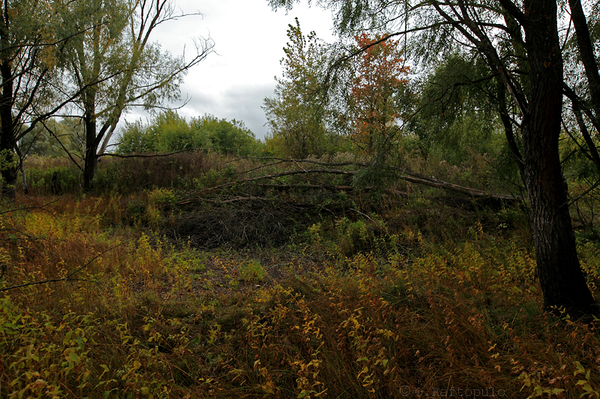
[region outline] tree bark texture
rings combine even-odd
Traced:
[[[12,110],[14,101],[13,94],[13,80],[11,62],[4,57],[0,64],[0,72],[2,76],[2,91],[0,95],[0,164],[2,179],[2,196],[6,198],[16,198],[16,187],[18,174],[14,151],[16,145]]]
[[[87,93],[86,100],[84,100],[85,113],[84,120],[86,138],[85,147],[86,145],[84,171],[84,191],[87,192],[93,188],[93,183],[98,161],[97,153],[98,143],[96,135],[97,133],[96,117],[95,112],[95,92],[90,89],[91,93]]]
[[[558,143],[561,126],[563,67],[562,58],[557,30],[557,9],[555,0],[526,0],[524,4],[527,21],[525,26],[527,48],[530,66],[530,87],[528,107],[523,120],[523,143],[524,175],[530,203],[530,211],[537,264],[537,271],[544,299],[545,310],[565,309],[569,314],[579,316],[598,313],[598,307],[588,287],[577,256],[575,239],[569,212],[567,184],[563,177],[560,161]]]

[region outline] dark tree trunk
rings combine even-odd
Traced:
[[[87,192],[93,189],[93,182],[98,162],[97,151],[98,147],[96,118],[95,113],[95,93],[90,93],[85,105],[86,111],[84,117],[84,123],[86,136],[86,140],[85,144],[86,148],[85,154],[84,173],[84,191]]]
[[[91,146],[86,149],[85,163],[84,168],[84,191],[87,192],[91,191],[93,188],[93,182],[97,166],[96,147]]]
[[[9,60],[2,60],[0,67],[0,72],[2,76],[2,91],[0,95],[0,125],[1,129],[0,136],[0,164],[2,179],[2,196],[9,198],[16,198],[16,188],[18,173],[14,150],[16,144],[12,111],[14,101],[13,96],[13,79],[11,66]]]
[[[561,125],[563,68],[557,28],[557,10],[555,0],[525,0],[526,26],[526,43],[530,66],[530,84],[529,105],[523,121],[523,147],[524,175],[530,203],[530,209],[537,263],[537,269],[544,300],[545,310],[565,309],[571,315],[580,316],[598,313],[598,307],[588,287],[577,256],[576,247],[569,211],[567,186],[562,174],[558,143]]]

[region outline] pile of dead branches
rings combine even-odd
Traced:
[[[258,188],[277,190],[281,191],[294,189],[338,191],[371,190],[376,187],[357,187],[352,184],[353,176],[370,166],[366,164],[357,162],[328,163],[314,160],[285,159],[277,158],[262,159],[272,161],[256,168],[243,172],[241,176],[229,182],[188,192],[181,200],[179,204],[186,204],[206,200],[211,197],[213,193],[240,186],[251,186]],[[459,194],[475,199],[480,198],[487,198],[508,201],[519,201],[523,198],[514,195],[494,193],[443,181],[433,176],[427,176],[402,168],[392,168],[398,180],[440,189]],[[257,172],[277,168],[276,173],[257,173]],[[250,198],[240,198],[236,199],[228,198],[223,203],[239,200],[245,200]],[[388,193],[398,193],[393,189],[388,189]]]
[[[301,160],[271,158],[261,159],[261,163],[242,171],[229,175],[227,181],[219,181],[213,185],[186,192],[180,196],[176,206],[184,210],[165,222],[165,236],[179,242],[189,242],[192,246],[205,249],[259,247],[284,245],[296,234],[303,231],[320,216],[355,216],[373,211],[378,212],[377,198],[395,202],[406,197],[407,192],[396,187],[382,189],[374,187],[357,187],[353,184],[355,176],[366,168],[366,164],[354,162],[322,162],[318,160]],[[396,172],[400,182],[443,189],[468,201],[510,202],[520,200],[515,196],[492,193],[459,185],[398,168]]]

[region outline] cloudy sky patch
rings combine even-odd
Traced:
[[[188,104],[177,112],[188,118],[211,114],[219,118],[242,120],[258,138],[263,138],[267,132],[266,119],[262,107],[264,98],[272,96],[276,83],[274,78],[281,75],[280,60],[284,57],[283,48],[287,41],[286,32],[289,24],[294,24],[294,18],[298,17],[304,34],[314,30],[319,37],[327,41],[333,41],[331,13],[316,6],[309,7],[305,0],[288,13],[283,10],[273,11],[266,0],[175,0],[176,8],[185,13],[201,12],[204,16],[192,16],[166,23],[155,33],[154,39],[173,55],[178,57],[185,50],[188,60],[195,50],[193,39],[198,37],[211,38],[215,43],[215,53],[211,54],[201,63],[189,71],[181,88],[183,98],[189,98]],[[140,118],[140,113],[131,113],[127,120]]]

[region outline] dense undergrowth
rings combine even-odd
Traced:
[[[64,165],[33,169],[29,178],[33,193],[1,206],[0,259],[3,269],[0,304],[0,398],[314,398],[555,397],[559,398],[600,397],[600,337],[596,325],[543,314],[525,213],[518,205],[490,206],[467,198],[449,197],[441,192],[403,184],[386,193],[351,190],[342,176],[324,178],[329,186],[311,176],[312,189],[300,188],[293,176],[282,177],[273,184],[234,184],[260,167],[263,173],[276,173],[282,165],[266,168],[248,160],[235,164],[229,159],[183,157],[179,159],[108,161],[100,171],[95,193],[77,195],[77,182]],[[581,259],[595,295],[600,285],[600,249],[589,233],[578,238]],[[57,170],[63,175],[61,196],[50,195],[49,178]]]

